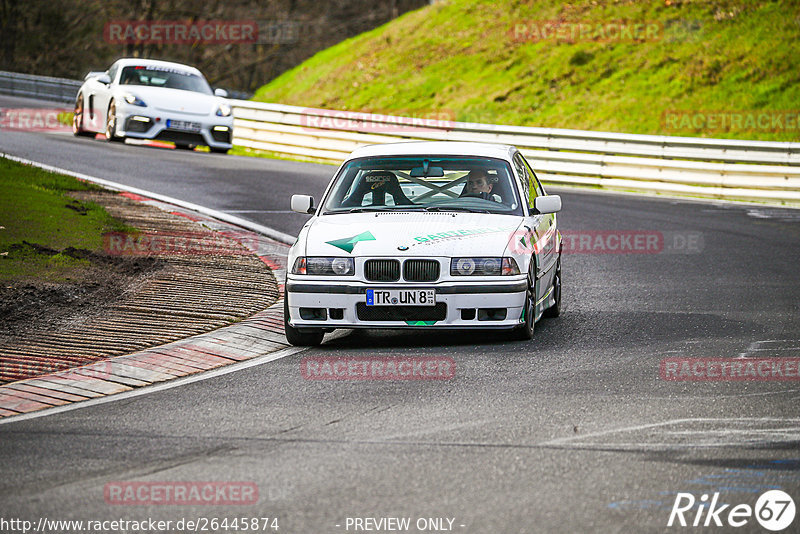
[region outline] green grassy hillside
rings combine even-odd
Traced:
[[[461,121],[639,133],[778,140],[800,140],[800,18],[800,1],[669,0],[647,1],[575,0],[568,3],[551,0],[445,0],[405,15],[388,24],[327,49],[258,90],[254,100],[324,108],[425,115],[439,111]],[[633,33],[637,23],[646,25],[638,34],[615,38],[613,25],[621,22]],[[552,35],[553,21],[560,22],[559,34]],[[713,113],[717,124],[710,124],[707,113]],[[761,113],[771,114],[766,122]]]

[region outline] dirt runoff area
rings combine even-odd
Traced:
[[[0,288],[0,383],[36,376],[151,347],[218,328],[242,319],[273,304],[278,299],[278,287],[271,270],[257,257],[236,243],[228,242],[222,247],[178,251],[166,248],[128,255],[71,248],[56,250],[24,241],[16,247],[28,247],[23,252],[32,256],[57,256],[80,260],[84,268],[72,272],[69,280],[55,282],[28,280],[7,284]],[[69,194],[81,202],[94,202],[104,207],[110,215],[145,235],[156,236],[186,236],[218,242],[212,231],[188,219],[108,191],[82,191]]]

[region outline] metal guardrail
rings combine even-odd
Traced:
[[[5,94],[64,103],[74,103],[78,90],[83,82],[69,79],[50,77],[0,71],[0,93]]]
[[[336,163],[341,162],[355,148],[368,144],[416,140],[476,141],[511,144],[520,149],[543,180],[551,183],[718,198],[775,201],[794,204],[800,203],[800,143],[751,141],[626,134],[441,121],[423,121],[410,118],[316,109],[234,100],[234,145],[295,156],[308,157]]]
[[[800,143],[752,141],[627,134],[442,121],[424,121],[404,117],[315,109],[231,99],[235,117],[234,144],[254,149],[339,163],[355,148],[368,144],[416,140],[474,141],[511,144],[519,147],[542,179],[550,183],[728,199],[762,200],[796,205],[800,204]],[[0,93],[72,103],[82,82],[73,80],[0,71]]]

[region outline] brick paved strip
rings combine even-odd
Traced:
[[[167,354],[151,350],[147,352],[129,356],[125,361],[125,364],[145,367],[157,365],[167,373],[173,374],[177,376],[181,376],[209,368],[207,366],[191,365],[186,360],[179,360]]]
[[[127,386],[102,380],[98,378],[77,373],[73,369],[65,372],[57,373],[51,377],[46,375],[52,382],[58,384],[63,381],[66,385],[76,387],[105,395],[131,390],[132,388]]]
[[[70,401],[49,396],[40,395],[29,391],[25,391],[9,389],[4,391],[3,394],[6,395],[20,398],[25,400],[34,401],[44,404],[51,405],[61,405],[66,404]]]
[[[51,397],[71,402],[86,400],[85,397],[76,395],[62,391],[44,388],[24,383],[13,383],[6,385],[7,389],[22,391],[33,393],[46,397]]]
[[[78,369],[74,370],[76,374],[84,376],[89,379],[98,378],[105,381],[112,382],[126,386],[133,387],[139,387],[147,385],[151,383],[135,376],[133,372],[128,372],[123,369],[114,368],[113,374],[110,370],[104,372],[82,369]]]
[[[56,378],[54,382],[49,380],[37,378],[15,383],[16,384],[24,383],[38,387],[69,393],[87,398],[94,398],[102,396],[104,395],[98,392],[76,387]],[[0,387],[0,391],[4,390],[7,386]]]
[[[20,413],[23,413],[38,410],[54,406],[53,404],[47,403],[43,403],[32,400],[19,397],[4,392],[0,394],[0,408]]]

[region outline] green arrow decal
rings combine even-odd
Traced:
[[[375,240],[374,236],[368,231],[367,231],[352,237],[339,239],[327,242],[326,243],[344,250],[349,253],[353,251],[355,244],[361,241]]]

